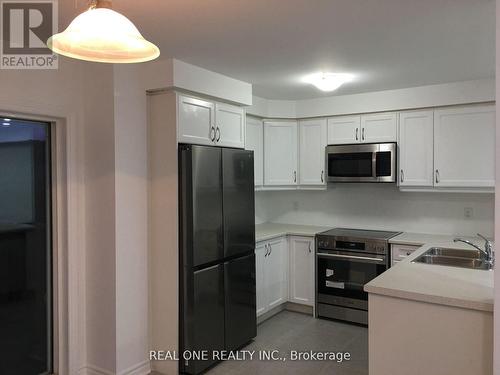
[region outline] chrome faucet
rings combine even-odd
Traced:
[[[462,242],[467,244],[475,248],[481,252],[484,256],[486,261],[491,264],[494,264],[494,255],[492,242],[484,236],[478,233],[477,235],[485,241],[484,248],[484,249],[467,240],[465,240],[460,238],[456,238],[455,237],[454,242]]]

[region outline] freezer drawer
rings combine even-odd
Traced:
[[[181,350],[199,351],[206,350],[209,352],[207,361],[181,361],[181,371],[190,374],[198,374],[216,362],[212,360],[212,351],[217,350],[217,351],[224,350],[224,265],[220,264],[212,267],[193,272],[187,274],[188,280],[183,299],[183,308],[181,311],[181,316],[183,337],[181,337]]]
[[[224,263],[225,303],[225,350],[236,350],[256,336],[256,293],[255,254],[250,255]]]

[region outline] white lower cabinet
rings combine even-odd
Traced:
[[[314,238],[312,237],[290,237],[289,242],[289,254],[290,258],[289,267],[289,301],[300,304],[312,306],[314,305]]]
[[[257,317],[267,311],[267,306],[265,292],[266,291],[265,284],[265,267],[267,248],[267,242],[261,242],[256,244],[256,251],[255,249],[256,257],[256,305]]]
[[[415,250],[417,250],[420,246],[409,245],[393,244],[391,246],[391,266],[394,266],[401,261],[405,259],[412,254]]]
[[[257,316],[261,315],[266,312],[288,301],[288,250],[286,237],[281,237],[271,240],[257,243],[256,250],[256,272]]]

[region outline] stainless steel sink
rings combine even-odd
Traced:
[[[466,250],[447,248],[436,247],[432,247],[426,252],[424,254],[436,256],[450,257],[454,257],[471,259],[481,259],[482,253],[478,250],[466,249]]]
[[[417,263],[421,263],[448,266],[465,268],[483,270],[490,270],[493,268],[492,264],[483,258],[478,250],[461,250],[457,249],[433,247],[428,250],[412,262]]]

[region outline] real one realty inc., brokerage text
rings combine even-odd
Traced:
[[[333,361],[339,363],[351,360],[351,354],[347,352],[321,351],[305,351],[291,350],[285,353],[278,350],[248,350],[230,351],[224,350],[214,351],[208,350],[186,351],[180,353],[176,351],[170,351],[154,350],[149,352],[150,361],[176,361],[180,360],[189,361],[195,360],[202,361],[225,361],[229,360],[240,361],[250,361],[254,360],[265,361]]]

